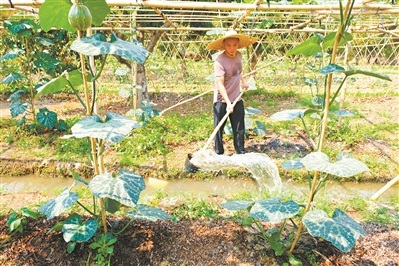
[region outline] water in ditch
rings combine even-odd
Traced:
[[[260,187],[257,180],[246,178],[230,178],[221,176],[208,180],[179,179],[171,180],[163,180],[152,178],[145,178],[146,188],[140,195],[140,197],[152,197],[156,191],[162,191],[170,196],[176,196],[186,193],[199,198],[209,196],[228,196],[235,195],[241,192],[258,192]],[[53,196],[57,195],[65,188],[70,187],[74,180],[71,178],[61,178],[33,175],[12,177],[8,176],[0,176],[0,204],[1,202],[1,194],[7,193],[41,192],[46,195]],[[333,198],[341,199],[357,197],[367,199],[371,197],[383,187],[386,183],[367,183],[337,182],[329,181],[324,188],[320,191],[318,195],[323,195],[323,193]],[[308,195],[309,187],[307,183],[290,182],[286,181],[281,183],[281,189],[282,193],[290,193]],[[399,182],[387,190],[380,198],[382,200],[394,197],[399,197]],[[85,186],[82,184],[78,184],[74,189]]]

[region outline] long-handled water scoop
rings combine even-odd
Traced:
[[[165,110],[161,111],[160,115],[163,115],[165,112],[170,110],[178,106],[188,102],[196,99],[210,92],[211,92],[215,91],[212,89],[207,91],[206,91],[189,99],[185,100],[167,108]],[[284,56],[266,64],[266,65],[254,70],[242,76],[244,78],[253,74],[259,71],[260,70],[265,68],[285,58],[285,56]]]

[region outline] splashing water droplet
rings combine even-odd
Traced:
[[[234,168],[245,167],[253,176],[253,177],[258,183],[261,189],[267,188],[272,195],[281,192],[282,182],[278,172],[278,169],[276,165],[266,154],[258,153],[235,154],[231,156],[219,155],[208,149],[203,149],[193,153],[191,160],[191,163],[202,170],[209,171],[218,171],[227,168]]]

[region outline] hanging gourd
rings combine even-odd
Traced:
[[[83,4],[82,4],[78,2],[74,2],[70,9],[68,16],[68,20],[71,26],[78,31],[82,31],[86,30],[91,26],[92,20],[92,16],[89,9]]]

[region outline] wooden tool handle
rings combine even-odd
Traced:
[[[219,123],[215,128],[205,145],[204,144],[203,150],[207,149],[207,148],[212,140],[220,129],[223,124],[227,119],[229,117],[230,113],[226,113],[225,115]],[[233,108],[244,93],[244,89],[240,94],[235,100],[232,104]]]

